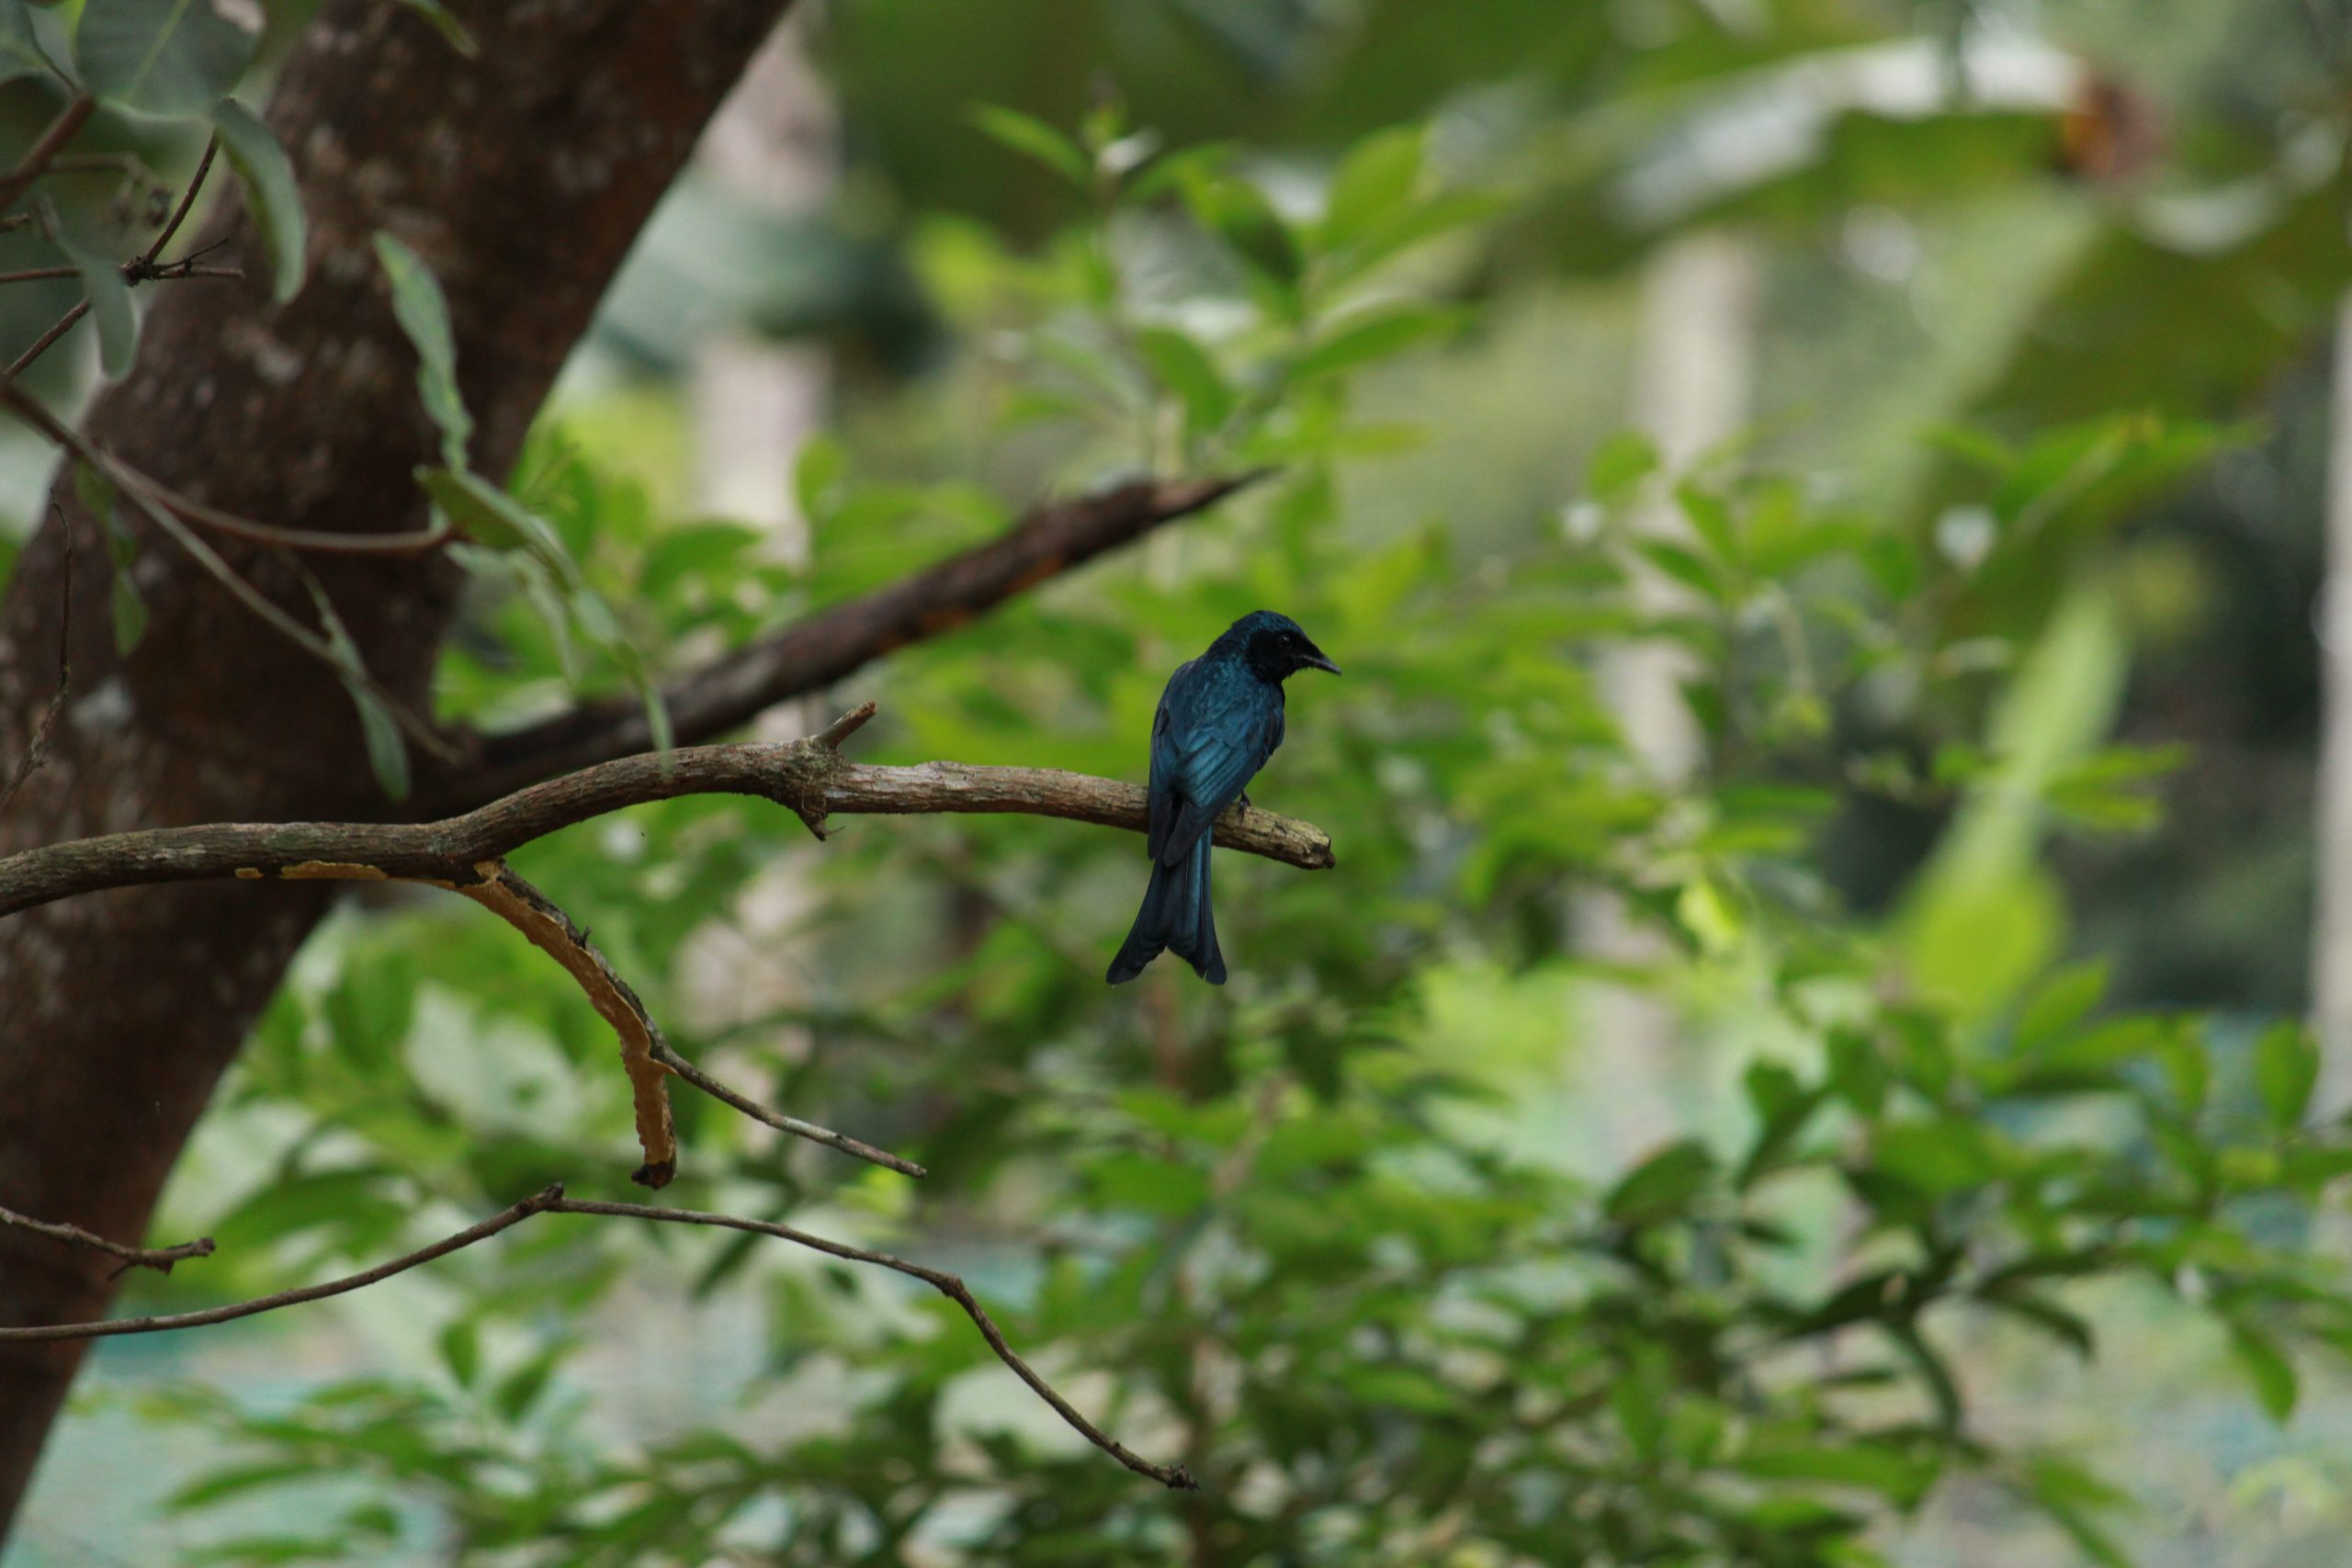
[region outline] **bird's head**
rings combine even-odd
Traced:
[[[1339,675],[1340,670],[1318,649],[1297,624],[1286,616],[1271,611],[1257,611],[1240,619],[1226,636],[1238,643],[1249,666],[1261,680],[1277,683],[1301,670],[1315,669]]]

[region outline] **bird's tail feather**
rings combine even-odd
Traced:
[[[1186,959],[1210,984],[1224,985],[1227,975],[1215,930],[1210,890],[1210,838],[1203,833],[1185,858],[1172,865],[1155,864],[1135,923],[1108,970],[1107,980],[1117,985],[1135,978],[1164,949]]]

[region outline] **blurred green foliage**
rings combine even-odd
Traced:
[[[1277,467],[1245,499],[860,676],[840,698],[883,703],[861,756],[1049,765],[1133,777],[1164,673],[1249,608],[1294,614],[1350,674],[1296,694],[1288,742],[1256,795],[1332,832],[1340,866],[1318,875],[1228,856],[1218,873],[1230,987],[1162,971],[1115,993],[1097,977],[1140,884],[1130,837],[1036,818],[861,821],[816,851],[786,813],[736,800],[678,800],[564,832],[515,860],[592,930],[689,1057],[931,1167],[922,1185],[832,1162],[683,1097],[680,1201],[799,1223],[957,1268],[1070,1397],[1147,1457],[1189,1464],[1204,1492],[1161,1495],[1036,1410],[946,1303],[771,1243],[548,1219],[444,1262],[370,1374],[274,1401],[179,1386],[147,1401],[226,1450],[176,1497],[225,1563],[411,1555],[498,1563],[1674,1563],[1844,1568],[1903,1560],[1896,1524],[1957,1484],[1988,1489],[2092,1562],[2123,1562],[2135,1477],[1983,1413],[2010,1365],[1972,1359],[2001,1325],[2089,1359],[2120,1314],[2218,1349],[2253,1406],[2284,1422],[2316,1368],[2352,1348],[2352,1296],[2310,1235],[2352,1145],[2312,1109],[2316,1048],[2295,1024],[2154,1003],[2081,896],[2142,856],[2188,753],[2161,718],[2216,699],[2210,660],[2132,661],[2180,588],[2167,524],[2237,463],[2292,468],[2269,412],[2346,285],[2342,103],[2290,42],[2300,6],[2264,6],[2238,45],[2115,5],[2050,6],[2078,56],[2139,61],[2177,135],[2138,181],[2070,164],[2069,105],[1961,90],[2016,19],[1997,5],[1488,4],[1060,4],[948,7],[844,2],[825,46],[852,132],[842,209],[801,234],[683,190],[616,293],[595,349],[642,376],[675,367],[669,321],[825,336],[853,373],[841,426],[799,462],[809,566],[662,494],[662,383],[579,396],[548,420],[505,485],[465,470],[461,407],[424,387],[454,445],[431,490],[476,539],[477,602],[443,669],[443,713],[496,725],[681,667],[999,531],[1045,479]],[[209,1299],[388,1253],[556,1180],[616,1187],[636,1158],[607,1032],[560,971],[471,909],[397,897],[337,919],[269,1012],[174,1192],[163,1229],[216,1235],[220,1255],[143,1292]],[[1778,427],[1673,473],[1639,434],[1601,435],[1564,371],[1533,380],[1552,481],[1498,507],[1479,426],[1530,383],[1480,386],[1559,290],[1602,289],[1663,239],[1720,222],[1774,246],[1770,288],[1798,329],[1764,345]],[[1582,1071],[1611,994],[1670,1009],[1690,1042],[1687,1124],[1622,1158],[1606,1135],[1620,1085]],[[594,1358],[620,1325],[685,1336],[729,1304],[760,1359],[726,1409],[632,1410]],[[1671,649],[1702,759],[1687,778],[1646,768],[1600,690],[1604,657]],[[1581,954],[1575,908],[1618,903],[1651,942],[1633,962]],[[783,876],[809,897],[792,931],[745,931],[747,894]],[[1824,273],[1890,288],[1808,336]],[[1793,157],[1724,161],[1723,147],[1794,125]],[[245,1534],[256,1496],[305,1529]]]

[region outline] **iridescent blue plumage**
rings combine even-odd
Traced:
[[[1150,880],[1136,921],[1106,975],[1112,985],[1133,979],[1161,950],[1175,951],[1212,984],[1224,984],[1227,972],[1217,943],[1210,899],[1211,829],[1281,744],[1284,731],[1283,680],[1303,668],[1340,671],[1294,621],[1274,612],[1258,611],[1237,621],[1199,657],[1179,667],[1170,679],[1155,716],[1151,742],[1148,844],[1152,862]]]

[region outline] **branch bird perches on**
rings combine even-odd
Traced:
[[[922,1168],[850,1137],[756,1105],[685,1061],[670,1047],[638,997],[560,908],[503,864],[503,855],[556,830],[631,805],[695,794],[729,793],[763,797],[792,809],[820,840],[832,814],[1015,813],[1053,817],[1140,831],[1147,828],[1148,800],[1140,786],[1056,770],[973,766],[946,762],[887,767],[847,762],[840,746],[876,712],[867,702],[807,739],[700,747],[605,762],[530,786],[456,818],[418,824],[333,823],[208,824],[115,834],[48,845],[0,859],[0,918],[74,895],[128,886],[202,880],[414,881],[455,890],[492,910],[565,967],[618,1036],[632,1088],[643,1161],[635,1177],[641,1184],[660,1188],[675,1175],[677,1150],[667,1098],[668,1078],[677,1076],[767,1124],[912,1176]],[[1216,823],[1216,842],[1309,870],[1335,863],[1329,838],[1314,826],[1238,803]]]
[[[670,1048],[638,996],[561,908],[503,864],[501,855],[551,831],[632,804],[707,792],[754,795],[791,808],[820,840],[831,814],[1026,813],[1142,830],[1148,818],[1144,791],[1127,784],[1052,770],[977,767],[940,762],[894,767],[847,763],[840,746],[877,711],[867,702],[805,740],[704,747],[604,763],[528,787],[454,818],[421,824],[215,824],[110,835],[38,848],[0,860],[0,917],[83,892],[186,880],[410,880],[445,886],[489,908],[563,965],[620,1038],[645,1159],[633,1179],[659,1188],[675,1174],[677,1147],[667,1099],[667,1078],[678,1076],[757,1121],[913,1177],[923,1168],[850,1137],[768,1109],[720,1083]],[[769,1222],[683,1210],[570,1199],[553,1186],[486,1221],[349,1277],[229,1305],[164,1316],[0,1328],[0,1344],[85,1339],[206,1325],[348,1292],[487,1239],[539,1213],[572,1213],[722,1227],[772,1236],[918,1279],[950,1298],[975,1325],[997,1357],[1089,1441],[1132,1471],[1176,1490],[1196,1486],[1185,1467],[1148,1461],[1096,1426],[1028,1366],[957,1275]],[[1215,826],[1216,842],[1311,870],[1334,864],[1329,839],[1316,827],[1237,803]],[[0,1223],[153,1268],[211,1253],[210,1238],[156,1250],[130,1247],[83,1230],[0,1210]]]

